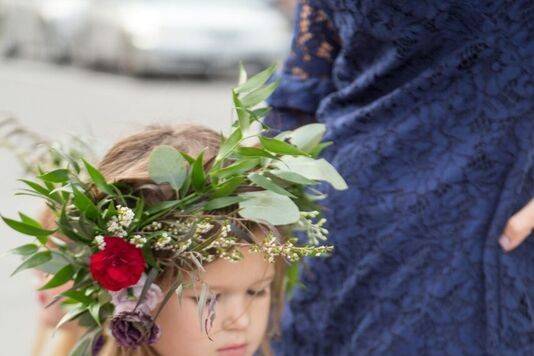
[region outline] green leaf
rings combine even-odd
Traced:
[[[83,160],[84,165],[91,179],[95,185],[100,191],[109,195],[114,196],[115,192],[112,188],[106,181],[104,177],[101,172],[94,167],[89,163],[87,161]]]
[[[242,138],[242,132],[240,128],[238,126],[227,139],[223,141],[221,145],[218,153],[216,158],[216,162],[226,157],[239,143]]]
[[[299,267],[298,269],[299,264],[297,263],[291,263],[289,267],[286,268],[286,272],[284,280],[286,295],[289,299],[292,296],[294,289],[298,284],[299,282]]]
[[[289,182],[295,183],[303,185],[314,185],[318,183],[318,182],[309,179],[297,173],[290,171],[276,170],[272,170],[268,172],[278,177]]]
[[[19,218],[20,216],[22,222],[35,227],[40,228],[41,228],[41,224],[36,220],[28,216],[21,212],[19,212]]]
[[[268,79],[272,76],[276,69],[276,65],[272,65],[266,69],[250,78],[244,83],[235,88],[234,91],[240,94],[243,93],[249,92],[260,87],[267,82]]]
[[[242,105],[246,108],[253,107],[261,103],[269,97],[279,85],[280,80],[277,80],[264,87],[255,90],[244,96],[241,100]]]
[[[44,181],[55,183],[63,183],[68,181],[69,179],[69,171],[66,169],[58,169],[46,173],[42,175],[38,176],[38,178]]]
[[[301,150],[309,153],[313,149],[319,144],[320,144],[324,135],[326,131],[325,125],[320,123],[315,123],[311,124],[305,125],[296,129],[289,134],[290,142]]]
[[[257,120],[262,118],[266,116],[271,110],[271,108],[270,107],[266,107],[264,108],[259,108],[252,111],[252,113],[253,117]]]
[[[240,210],[239,213],[243,218],[257,220],[264,220],[274,225],[284,225],[294,223],[298,221],[300,217],[299,209],[296,205],[289,197],[275,193],[268,190],[266,191],[261,191],[241,193],[239,196],[247,199],[239,203]]]
[[[100,309],[101,305],[98,303],[94,303],[88,307],[89,312],[91,316],[97,324],[99,326],[101,326],[100,315]]]
[[[257,173],[252,173],[248,175],[248,179],[252,182],[261,187],[267,190],[269,190],[279,194],[284,195],[295,198],[295,196],[286,190],[275,183],[270,179],[264,176]]]
[[[333,144],[333,142],[331,141],[325,141],[327,142],[322,142],[310,151],[310,155],[313,157],[317,157],[323,150]]]
[[[26,244],[10,250],[5,253],[20,255],[23,256],[28,256],[33,254],[38,251],[38,246],[34,244]]]
[[[78,341],[70,352],[68,356],[88,356],[92,355],[93,344],[96,342],[97,337],[101,331],[101,328],[96,328],[86,333],[86,334]]]
[[[166,145],[162,145],[155,148],[151,153],[149,157],[149,175],[154,182],[158,184],[167,183],[171,185],[175,190],[179,190],[181,188],[187,177],[187,162],[179,152],[173,147]]]
[[[41,252],[37,252],[28,257],[21,265],[19,265],[11,275],[12,276],[20,272],[21,271],[28,269],[33,268],[42,264],[43,264],[52,259],[52,255],[51,255],[50,251],[43,251]]]
[[[203,208],[207,211],[220,209],[243,201],[245,198],[238,196],[231,196],[227,197],[223,197],[214,199],[209,201]]]
[[[242,62],[240,62],[239,65],[239,72],[238,85],[240,85],[244,84],[247,80],[247,74]]]
[[[61,319],[58,323],[55,328],[56,330],[58,329],[66,323],[75,318],[87,310],[87,306],[81,305],[80,305],[68,311]]]
[[[62,296],[67,297],[83,304],[84,305],[89,305],[94,303],[94,299],[89,297],[84,294],[84,292],[76,290],[69,290],[62,293],[61,294]]]
[[[49,196],[50,190],[49,190],[45,187],[44,187],[37,183],[29,180],[22,179],[19,181],[21,181],[27,185],[36,192],[40,194],[45,196]]]
[[[74,269],[73,269],[72,265],[66,265],[61,269],[44,285],[37,290],[43,290],[57,287],[64,284],[65,283],[71,279],[74,273]]]
[[[252,157],[264,157],[272,159],[278,159],[276,156],[262,149],[254,147],[240,147],[237,149],[237,153],[243,156]]]
[[[143,246],[143,255],[148,265],[155,268],[158,268],[157,262],[154,256],[149,244],[145,244],[145,246]]]
[[[257,166],[261,161],[258,159],[252,159],[248,160],[243,160],[239,162],[218,170],[212,171],[211,170],[210,175],[216,176],[220,178],[225,178],[231,176],[237,175],[251,170]]]
[[[73,192],[73,202],[75,206],[89,218],[93,220],[97,219],[99,215],[99,211],[93,201],[83,193],[74,185],[72,186]]]
[[[250,124],[250,115],[248,111],[243,106],[243,105],[238,98],[237,93],[236,94],[233,90],[232,93],[233,101],[238,119],[239,125],[242,132],[246,131],[249,128]]]
[[[172,200],[170,201],[164,201],[156,204],[147,209],[145,213],[150,216],[158,213],[168,209],[172,209],[179,206],[181,202],[182,201],[176,200]]]
[[[65,266],[70,264],[70,261],[65,258],[62,254],[56,251],[51,251],[51,259],[48,261],[40,265],[35,267],[36,269],[44,272],[50,274],[55,274]]]
[[[283,156],[280,162],[275,162],[275,167],[282,171],[291,171],[301,175],[308,179],[315,180],[325,181],[331,184],[336,190],[344,190],[348,188],[344,179],[330,163],[323,159],[315,159],[308,157],[301,157]]]
[[[244,178],[242,177],[237,176],[230,179],[216,187],[212,195],[215,199],[216,198],[227,196],[233,193],[241,184],[244,180]]]
[[[205,174],[203,164],[204,164],[203,159],[204,152],[202,152],[197,158],[193,164],[192,167],[191,175],[192,183],[193,188],[197,191],[202,191],[204,187],[205,179]]]
[[[302,155],[307,156],[308,154],[297,147],[284,141],[279,140],[262,136],[260,136],[260,141],[263,147],[267,150],[274,153],[284,154],[291,155]]]
[[[15,230],[23,234],[37,237],[39,238],[48,236],[55,232],[55,230],[46,230],[41,227],[37,227],[34,223],[30,224],[14,220],[1,216],[2,220],[10,227]]]

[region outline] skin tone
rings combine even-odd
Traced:
[[[259,347],[263,339],[267,328],[270,308],[271,294],[271,286],[275,272],[274,266],[266,261],[263,256],[257,253],[252,253],[245,247],[241,247],[244,257],[241,261],[235,262],[219,259],[205,266],[205,272],[201,272],[199,276],[201,282],[197,282],[189,288],[184,289],[181,303],[180,297],[174,294],[164,308],[157,321],[162,330],[161,338],[154,346],[158,352],[165,356],[177,355],[184,356],[252,356]],[[212,340],[201,330],[197,307],[197,302],[202,286],[202,282],[208,284],[210,290],[216,299],[216,316],[209,334]]]
[[[513,250],[519,246],[532,232],[534,228],[534,198],[528,204],[510,218],[507,223],[499,242],[504,251],[508,252]]]

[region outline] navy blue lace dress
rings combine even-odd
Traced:
[[[337,247],[332,258],[311,261],[301,272],[305,287],[298,289],[284,314],[281,342],[276,347],[278,355],[534,355],[534,237],[507,255],[499,248],[498,239],[507,219],[534,196],[533,30],[534,22],[533,1],[521,0],[369,0],[355,1],[333,0],[302,1],[298,4],[292,50],[280,74],[281,85],[269,102],[275,109],[266,122],[277,130],[289,129],[315,120],[327,124],[328,138],[336,143],[324,152],[346,179],[350,189],[341,192],[329,191],[325,206],[332,243]]]

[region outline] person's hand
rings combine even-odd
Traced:
[[[534,198],[528,204],[510,218],[507,223],[499,242],[502,248],[507,252],[511,251],[520,245],[531,233],[534,228]]]

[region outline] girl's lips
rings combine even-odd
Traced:
[[[245,344],[235,344],[227,346],[217,349],[217,351],[219,355],[230,356],[241,356],[245,355],[247,348],[247,344],[243,343]]]

